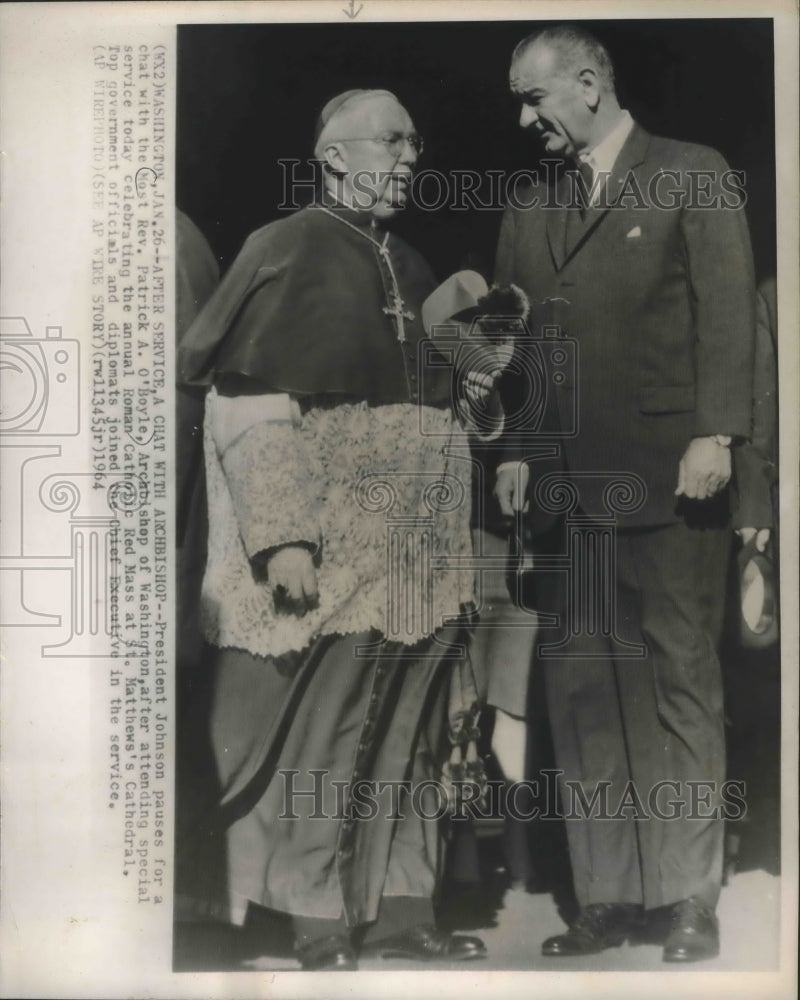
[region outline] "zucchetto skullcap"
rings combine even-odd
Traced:
[[[396,96],[387,90],[377,89],[350,89],[332,98],[325,104],[320,113],[316,125],[314,135],[314,147],[315,155],[319,155],[321,143],[332,135],[335,122],[345,109],[351,108],[354,104],[373,97],[383,96],[399,102]]]

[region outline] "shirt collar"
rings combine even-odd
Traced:
[[[599,172],[610,173],[619,154],[634,125],[633,119],[627,110],[623,110],[620,119],[608,135],[592,148],[587,150],[583,150],[579,155],[580,160],[589,164],[596,176]]]
[[[345,220],[352,225],[372,231],[376,236],[380,227],[376,221],[373,225],[373,219],[371,215],[346,204],[338,199],[329,191],[323,188],[315,200],[316,204],[323,206],[331,213]]]

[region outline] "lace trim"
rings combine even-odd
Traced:
[[[359,403],[308,411],[291,434],[286,424],[250,429],[220,460],[213,442],[207,409],[205,436],[210,522],[208,559],[201,601],[201,620],[206,638],[215,645],[242,648],[263,657],[303,649],[320,634],[349,634],[374,628],[408,645],[427,637],[474,598],[473,572],[437,565],[436,559],[471,555],[469,450],[448,411],[402,404],[371,408]],[[311,511],[320,543],[318,575],[320,607],[301,618],[275,614],[268,583],[255,572],[247,555],[258,548],[308,538]]]

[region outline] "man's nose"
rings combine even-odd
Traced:
[[[524,104],[521,109],[519,123],[522,128],[526,128],[538,121],[538,115],[536,111],[532,106]]]
[[[407,136],[404,140],[401,154],[399,158],[398,162],[411,166],[415,165],[418,158],[418,154],[417,150]]]

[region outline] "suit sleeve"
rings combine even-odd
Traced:
[[[720,434],[749,438],[751,430],[753,345],[755,322],[755,293],[752,257],[743,197],[729,183],[730,171],[723,157],[710,149],[700,149],[690,170],[687,202],[681,216],[682,235],[688,266],[692,307],[694,313],[696,398],[694,436]]]
[[[746,442],[733,449],[733,461],[736,502],[732,515],[732,524],[735,529],[750,527],[759,529],[774,527],[774,517],[772,499],[772,492],[774,485],[773,469],[770,465],[750,442]]]
[[[514,266],[515,219],[513,209],[508,205],[503,213],[495,259],[494,280],[495,285],[506,285],[513,282]],[[523,456],[524,452],[518,443],[508,441],[502,453],[498,468],[505,464],[516,464]],[[505,406],[511,402],[508,398],[508,380],[506,379],[505,386],[501,391],[501,406]]]
[[[513,282],[514,266],[514,253],[515,221],[512,207],[507,207],[504,212],[500,230],[495,261],[494,282],[498,285],[505,285]]]
[[[505,210],[501,225],[495,261],[494,280],[495,285],[507,285],[515,282],[517,271],[515,264],[516,242],[517,237],[515,210],[509,206]],[[500,400],[505,413],[515,414],[521,410],[525,395],[531,391],[531,383],[523,373],[532,370],[532,365],[522,362],[521,374],[506,373],[500,384]],[[530,450],[529,443],[519,435],[507,437],[497,465],[498,471],[505,466],[515,466],[525,459]],[[517,352],[525,352],[528,348],[528,339],[523,337],[519,341],[516,348]],[[525,290],[530,296],[530,288]]]
[[[774,527],[773,495],[777,482],[777,374],[774,344],[775,338],[771,326],[769,309],[760,293],[757,298],[757,317],[754,374],[754,390],[751,440],[733,450],[735,481],[738,504],[733,516],[734,527]]]

